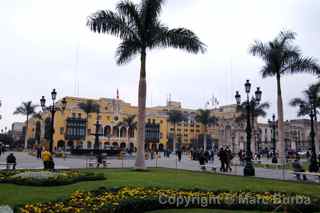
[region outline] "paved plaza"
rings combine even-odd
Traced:
[[[170,159],[162,157],[157,160],[146,160],[147,166],[155,168],[158,167],[167,168],[188,170],[195,171],[200,171],[199,161],[192,161],[187,155],[183,155],[181,162],[177,162],[175,155],[171,155]],[[54,158],[55,166],[58,169],[67,169],[86,168],[86,164],[87,160],[92,159],[96,159],[93,157],[85,156],[70,156],[64,159],[62,158]],[[17,159],[17,169],[43,169],[43,162],[35,157],[25,152],[13,152]],[[273,169],[259,168],[255,168],[256,173],[256,177],[276,179],[295,180],[295,177],[287,170]],[[108,160],[108,168],[130,168],[134,167],[135,158],[128,158],[121,160],[114,158]],[[238,175],[243,176],[243,166],[232,166],[232,172],[226,173],[222,174]],[[215,163],[209,162],[208,166],[208,170],[213,167],[217,168],[216,173],[223,173],[219,171],[220,166],[220,162],[216,155],[214,162]],[[6,156],[12,152],[7,152],[0,156],[0,163],[5,162]],[[317,179],[309,177],[309,181],[317,181]],[[237,159],[234,159],[234,164],[238,165]]]

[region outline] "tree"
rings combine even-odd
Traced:
[[[82,102],[78,104],[78,107],[86,113],[86,133],[88,128],[88,121],[90,112],[91,113],[98,112],[99,108],[99,105],[93,101],[91,100],[87,100],[86,102]]]
[[[127,117],[123,118],[123,120],[116,125],[120,127],[122,126],[126,127],[128,131],[127,134],[127,143],[129,146],[129,138],[134,135],[134,130],[137,129],[136,115],[128,115]]]
[[[27,135],[29,119],[29,116],[33,116],[31,115],[35,114],[35,109],[39,106],[37,105],[33,105],[31,100],[27,102],[22,102],[22,104],[18,107],[16,109],[13,114],[18,114],[25,115],[26,117],[26,125],[25,138],[25,142],[24,146],[26,150],[27,148],[28,143],[27,145],[28,140]]]
[[[293,40],[296,38],[296,33],[289,31],[282,31],[275,39],[267,43],[263,43],[260,41],[255,41],[250,48],[249,52],[254,56],[258,56],[263,60],[265,64],[261,69],[261,73],[263,78],[268,77],[276,77],[277,85],[277,102],[278,124],[278,145],[277,149],[279,153],[279,156],[283,164],[285,159],[284,127],[284,120],[283,105],[281,87],[281,82],[280,80],[282,75],[309,72],[309,73],[318,74],[320,70],[316,60],[310,57],[306,57],[302,56],[301,51],[297,46],[292,45]]]
[[[107,33],[116,36],[122,40],[116,52],[117,62],[118,65],[126,64],[137,55],[139,55],[141,64],[140,71],[140,75],[138,93],[138,127],[137,142],[138,140],[137,155],[135,165],[136,169],[146,169],[144,152],[145,130],[145,116],[146,94],[146,60],[147,50],[158,48],[165,48],[170,47],[182,49],[192,53],[205,52],[205,46],[193,32],[184,28],[170,29],[165,25],[160,22],[159,17],[165,0],[142,0],[140,4],[136,4],[129,0],[121,0],[116,7],[116,12],[108,10],[102,11],[98,11],[89,17],[87,24],[93,32],[100,33]]]
[[[199,109],[197,114],[195,118],[197,122],[201,123],[204,127],[204,150],[206,150],[207,144],[207,128],[209,124],[217,125],[218,120],[215,116],[211,116],[211,114],[210,110],[204,109],[206,110],[200,109]]]
[[[177,124],[185,120],[186,120],[186,116],[180,111],[176,110],[172,110],[168,111],[168,123],[169,121],[172,125],[173,124],[174,133],[173,134],[173,152],[177,151],[176,150],[176,124]]]

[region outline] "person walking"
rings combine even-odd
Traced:
[[[300,161],[300,159],[299,155],[296,155],[296,159],[292,162],[292,167],[295,173],[296,172],[305,172],[305,168],[304,170],[303,167]],[[297,179],[300,180],[301,180],[300,175],[301,174],[296,174]],[[303,175],[303,180],[306,181],[307,179],[306,175]]]
[[[205,156],[203,151],[201,149],[199,156],[199,163],[202,171],[205,171],[206,169],[205,165],[207,161],[206,157]]]
[[[232,158],[233,160],[233,155],[231,151],[227,145],[225,152],[226,164],[226,172],[232,171],[231,164]]]
[[[10,168],[10,166],[12,166],[12,170],[15,170],[16,166],[16,157],[12,154],[14,153],[10,153],[7,157],[6,161],[7,165],[7,170],[11,169]]]
[[[219,158],[221,163],[220,172],[225,172],[226,170],[225,165],[226,167],[226,154],[224,149],[222,148],[224,147],[221,147],[218,153]]]
[[[181,162],[182,154],[182,152],[179,148],[176,152],[178,159],[179,162]]]

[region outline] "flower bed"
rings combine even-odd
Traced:
[[[27,204],[18,210],[23,213],[34,213],[57,212],[72,213],[76,212],[80,213],[91,212],[122,213],[126,212],[135,213],[139,213],[151,210],[175,208],[208,208],[231,209],[258,210],[268,211],[273,210],[279,206],[284,205],[290,208],[298,209],[302,212],[312,212],[319,209],[319,201],[306,196],[272,192],[229,192],[190,190],[181,190],[154,188],[132,187],[124,187],[122,188],[109,190],[102,188],[96,191],[88,192],[83,192],[77,191],[72,194],[69,199],[62,201],[39,204]]]
[[[105,178],[103,174],[93,173],[81,173],[78,171],[59,171],[55,172],[43,171],[11,171],[7,172],[0,172],[0,183],[12,183],[21,185],[42,186],[50,186],[65,185],[75,183],[81,181],[104,180]]]

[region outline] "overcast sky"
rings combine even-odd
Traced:
[[[240,90],[244,94],[243,85],[246,79],[251,79],[253,87],[260,86],[263,92],[262,101],[271,102],[268,118],[276,109],[276,78],[261,79],[259,71],[264,62],[248,54],[249,45],[256,39],[267,41],[271,40],[283,29],[295,31],[298,35],[296,42],[306,56],[312,56],[320,60],[320,23],[320,1],[314,0],[167,0],[161,17],[162,21],[171,27],[185,27],[193,30],[208,47],[207,54],[192,55],[179,50],[168,49],[149,52],[147,58],[147,79],[148,84],[147,105],[165,105],[169,93],[173,100],[181,101],[184,107],[202,108],[214,93],[221,105],[235,103],[234,96],[235,90]],[[2,0],[0,10],[0,70],[1,74],[0,97],[2,101],[0,127],[9,126],[15,121],[23,121],[24,117],[11,114],[22,101],[32,101],[38,105],[40,97],[44,95],[49,98],[52,88],[57,88],[58,98],[65,96],[77,96],[94,98],[105,97],[111,98],[116,96],[116,89],[119,88],[121,100],[137,105],[137,91],[139,72],[139,62],[138,57],[128,65],[117,66],[115,62],[115,50],[120,40],[108,35],[100,35],[90,32],[86,24],[86,17],[99,9],[114,9],[118,0]],[[308,85],[316,81],[316,76],[302,74],[282,78],[285,119],[295,118],[296,109],[287,106],[290,99],[299,96]]]

